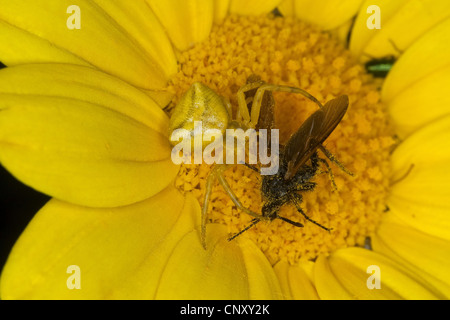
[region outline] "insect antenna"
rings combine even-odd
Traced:
[[[392,39],[388,39],[388,40],[391,44],[392,46],[400,55],[403,54],[403,51],[399,49]]]
[[[231,241],[243,233],[251,228],[259,222],[262,220],[256,218],[252,220],[250,225],[249,225],[240,231],[229,238],[228,237],[228,241]]]
[[[306,215],[301,208],[297,198],[299,195],[295,193],[294,193],[292,197],[291,198],[292,201],[295,205],[299,213],[300,212],[305,218],[305,219],[313,223],[323,229],[329,232],[334,229],[330,228],[328,228],[320,224]]]

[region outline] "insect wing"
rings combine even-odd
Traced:
[[[284,178],[287,180],[293,177],[298,170],[313,154],[318,145],[315,138],[317,132],[324,118],[325,114],[322,110],[318,110],[310,116],[290,138],[287,143],[284,149],[283,156],[284,163],[287,163],[287,171]],[[315,144],[316,148],[313,148]]]
[[[322,109],[318,110],[311,115],[289,139],[284,150],[283,159],[287,165],[287,171],[284,178],[287,180],[293,177],[301,166],[309,159],[317,149],[321,143],[323,143],[333,131],[342,119],[345,114],[348,107],[348,97],[343,95],[326,103]]]
[[[266,91],[263,96],[261,103],[260,113],[258,121],[256,128],[257,130],[262,129],[267,129],[269,134],[271,129],[274,129],[274,122],[275,124],[274,115],[274,111],[275,103],[272,92]],[[248,102],[247,106],[250,114],[254,96],[256,92],[259,87],[255,88],[255,89],[247,91],[245,94],[246,99]],[[259,76],[254,75],[250,75],[247,79],[247,84],[257,82],[261,82],[261,85],[264,84]]]

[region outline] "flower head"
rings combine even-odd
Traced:
[[[9,67],[0,71],[0,162],[21,181],[55,198],[39,211],[13,249],[1,276],[0,295],[4,299],[27,298],[236,299],[449,298],[450,282],[445,265],[449,263],[448,202],[448,135],[447,96],[443,87],[447,79],[449,5],[444,0],[426,14],[407,2],[401,10],[410,13],[406,19],[392,3],[380,6],[387,16],[381,31],[366,29],[367,4],[360,1],[343,1],[331,14],[312,1],[248,1],[245,5],[237,1],[152,1],[81,3],[81,30],[54,27],[67,17],[63,2],[22,5],[14,2],[2,4],[1,25],[5,45],[0,45],[0,60]],[[302,207],[311,219],[334,229],[329,233],[304,219],[294,206],[283,206],[279,215],[303,223],[303,229],[277,220],[256,225],[229,243],[228,234],[240,231],[253,219],[241,211],[219,184],[212,189],[206,251],[200,244],[201,211],[210,165],[173,165],[167,127],[172,109],[191,84],[199,81],[237,105],[236,93],[250,74],[257,74],[266,82],[303,88],[323,103],[343,94],[348,95],[351,106],[339,125],[324,144],[355,175],[350,177],[331,164],[337,191],[333,189],[328,173],[315,175],[316,189],[303,193]],[[274,93],[276,122],[283,143],[318,106],[296,94]],[[223,174],[230,187],[245,207],[261,213],[261,175],[239,164]],[[385,56],[392,52],[399,57],[386,79],[378,81],[365,72],[362,62],[370,56]],[[80,288],[71,289],[68,266],[78,265]],[[405,37],[399,37],[407,19],[421,22]],[[351,27],[350,52],[342,44]],[[277,6],[282,16],[266,15]],[[402,51],[396,53],[391,41]]]

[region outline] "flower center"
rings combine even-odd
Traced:
[[[223,96],[229,98],[233,106],[237,106],[236,92],[244,84],[249,75],[256,74],[268,83],[298,87],[304,89],[323,103],[341,95],[348,95],[350,102],[347,114],[324,144],[346,168],[354,173],[353,178],[329,161],[338,190],[334,189],[324,166],[314,178],[316,189],[302,193],[303,199],[301,206],[306,215],[320,224],[333,230],[329,232],[306,220],[291,203],[281,207],[279,215],[303,224],[303,229],[276,218],[271,222],[260,222],[242,235],[251,238],[265,254],[272,264],[283,259],[293,264],[301,260],[310,260],[346,246],[363,246],[366,238],[373,233],[385,209],[385,200],[388,188],[389,154],[394,142],[384,106],[380,102],[379,92],[371,77],[364,72],[364,68],[353,60],[349,52],[329,34],[305,23],[288,18],[276,17],[246,17],[230,16],[219,26],[214,27],[209,39],[182,53],[179,59],[180,71],[173,78],[169,89],[176,92],[172,107],[193,82],[202,82]],[[275,116],[276,126],[280,131],[280,143],[283,144],[318,107],[300,95],[275,91]],[[261,212],[262,205],[261,188],[261,175],[242,165],[236,165],[223,175],[243,205],[255,212]],[[218,183],[213,189],[208,214],[209,222],[226,224],[231,234],[238,232],[250,224],[252,217],[237,209],[228,195]],[[205,164],[199,165],[182,165],[175,184],[183,192],[192,192],[203,203],[206,179],[211,167]]]

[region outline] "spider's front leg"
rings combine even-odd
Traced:
[[[258,118],[255,122],[251,122],[250,116],[245,95],[246,92],[259,88],[260,86],[264,84],[264,82],[262,81],[258,81],[254,82],[251,82],[243,86],[239,89],[237,93],[238,107],[239,114],[243,119],[244,124],[249,127],[251,128],[255,128],[257,123]]]
[[[268,220],[267,218],[244,207],[233,191],[224,177],[223,173],[233,165],[218,164],[212,169],[207,178],[205,194],[202,211],[201,228],[201,242],[204,249],[206,249],[206,230],[207,216],[208,210],[212,189],[217,179],[221,185],[238,209],[255,218],[261,220]]]

